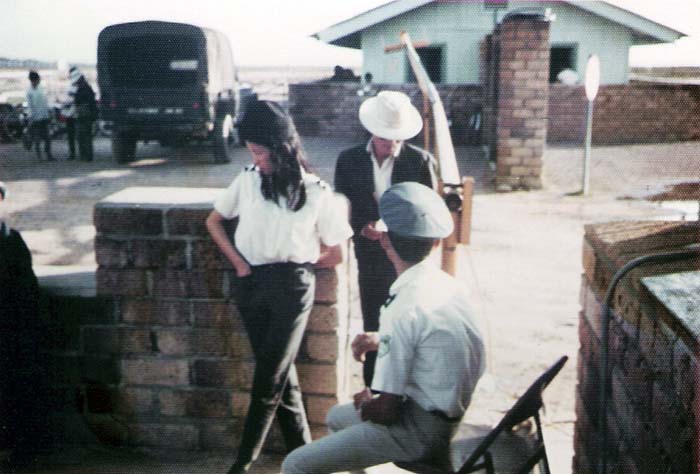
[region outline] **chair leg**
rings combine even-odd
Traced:
[[[541,444],[541,458],[544,466],[544,470],[545,470],[544,474],[550,474],[550,470],[547,456],[544,437],[540,419],[539,412],[536,412],[534,416],[536,424],[537,432],[538,437]]]

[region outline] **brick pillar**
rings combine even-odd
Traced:
[[[498,26],[495,35],[499,50],[497,89],[496,147],[497,173],[497,188],[503,192],[521,188],[528,189],[541,189],[542,156],[546,139],[549,66],[549,22],[542,19],[515,16],[505,20]]]
[[[188,449],[236,449],[247,408],[254,365],[253,355],[232,295],[236,277],[231,265],[223,258],[205,229],[205,220],[219,189],[129,188],[100,201],[95,208],[97,275],[97,295],[113,299],[118,309],[113,323],[94,324],[83,329],[87,352],[111,355],[117,360],[118,382],[111,385],[116,415],[128,429],[127,443],[131,445]],[[348,309],[347,266],[340,266],[332,270],[318,270],[315,302],[297,364],[314,437],[325,435],[325,415],[329,407],[345,398]],[[281,437],[274,427],[266,447],[283,448]]]

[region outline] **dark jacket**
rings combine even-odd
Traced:
[[[85,79],[81,78],[77,84],[77,89],[74,97],[74,101],[76,112],[76,118],[80,120],[91,121],[96,120],[98,114],[94,91]]]
[[[355,246],[355,254],[360,263],[386,258],[385,254],[378,241],[372,241],[360,235],[361,230],[369,222],[379,220],[378,204],[374,194],[374,183],[372,159],[364,144],[341,152],[337,161],[334,182],[336,191],[345,195],[349,200],[351,208],[350,224],[354,232],[353,239]],[[392,184],[410,181],[421,183],[434,189],[436,185],[435,160],[429,153],[417,147],[405,143],[394,164],[391,180]]]

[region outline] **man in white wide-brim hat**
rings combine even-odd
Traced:
[[[350,220],[354,233],[353,238],[358,266],[358,279],[364,330],[368,332],[377,331],[379,326],[379,310],[388,297],[389,288],[397,274],[379,243],[380,232],[376,227],[379,220],[378,202],[381,196],[391,185],[403,182],[417,182],[432,188],[436,186],[435,160],[429,153],[404,141],[414,137],[421,131],[423,124],[421,116],[406,94],[394,91],[383,91],[364,101],[359,110],[359,120],[371,136],[367,143],[343,151],[338,158],[335,173],[335,189],[346,196],[350,203]],[[363,378],[366,386],[371,386],[377,352],[371,351],[364,356]]]

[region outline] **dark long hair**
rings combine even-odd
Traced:
[[[298,135],[296,132],[282,141],[273,139],[271,145],[266,145],[270,151],[270,159],[273,170],[270,175],[261,174],[262,178],[261,191],[265,198],[277,203],[280,196],[286,198],[288,208],[294,211],[301,209],[306,201],[306,188],[303,181],[303,171],[308,171],[309,167]]]
[[[286,199],[288,208],[296,211],[302,208],[306,201],[306,190],[303,181],[303,172],[309,169],[298,133],[290,115],[281,105],[275,102],[257,99],[249,104],[239,126],[239,137],[244,141],[257,144],[266,147],[270,152],[270,163],[273,171],[269,176],[262,174],[261,192],[265,198],[278,204],[280,195]]]

